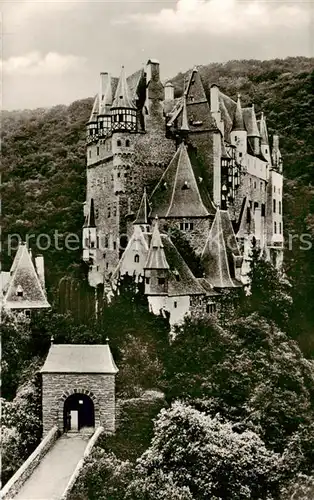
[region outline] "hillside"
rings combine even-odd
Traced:
[[[2,157],[3,178],[2,195],[3,212],[2,223],[4,248],[3,263],[7,269],[13,257],[9,255],[7,235],[18,233],[23,239],[27,233],[35,235],[30,241],[32,246],[39,237],[46,263],[47,282],[51,298],[55,297],[54,289],[63,275],[81,275],[80,248],[75,251],[58,250],[54,243],[57,230],[59,247],[63,247],[66,235],[72,233],[78,234],[80,240],[83,221],[82,205],[85,198],[85,124],[90,114],[92,98],[73,102],[70,106],[58,106],[48,109],[2,112],[2,128],[3,134]],[[198,67],[201,75],[208,84],[217,83],[222,91],[234,98],[239,91],[244,105],[254,102],[258,113],[262,110],[266,113],[270,135],[275,131],[280,134],[286,181],[284,205],[286,238],[288,232],[298,234],[305,233],[314,239],[314,144],[314,115],[314,59],[299,57],[268,61],[231,61],[225,64],[212,64]],[[307,251],[301,250],[299,244],[294,244],[292,250],[286,251],[286,266],[288,274],[293,280],[293,296],[296,306],[295,314],[296,336],[302,338],[301,343],[307,353],[314,353],[314,317],[308,299],[314,292],[314,267],[313,249]],[[181,95],[185,74],[180,73],[173,80],[176,95]],[[44,251],[49,242],[49,237],[53,243]]]

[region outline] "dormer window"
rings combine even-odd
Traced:
[[[126,143],[126,147],[129,147],[130,146],[130,142],[127,138]]]
[[[19,297],[23,297],[23,295],[24,293],[22,288],[19,284],[16,290],[16,295]]]
[[[137,253],[134,257],[134,261],[135,263],[139,263],[139,256]]]
[[[187,181],[185,181],[183,185],[182,189],[187,190],[185,189],[189,189],[189,186]]]
[[[160,285],[164,285],[165,283],[165,278],[158,278],[158,284]]]
[[[121,146],[121,140],[117,140],[117,145],[118,147]]]

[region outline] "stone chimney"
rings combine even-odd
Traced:
[[[167,82],[165,85],[164,89],[165,95],[165,101],[170,101],[174,100],[174,87],[172,83],[171,82]]]
[[[218,86],[214,84],[214,85],[211,86],[210,91],[210,104],[211,112],[213,113],[217,113],[219,110],[219,90]]]

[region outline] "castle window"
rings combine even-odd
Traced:
[[[106,269],[108,269],[109,265],[107,261],[106,264]]]
[[[151,278],[147,277],[145,279],[146,284],[149,284],[150,283],[150,279]]]
[[[254,202],[254,210],[259,207],[259,206],[258,202]]]
[[[97,147],[97,157],[99,154],[99,147]]]
[[[116,250],[116,242],[113,242],[113,249]]]
[[[117,145],[118,147],[121,146],[121,140],[117,140]]]
[[[268,153],[268,149],[266,147],[265,152],[267,155]]]
[[[190,225],[190,230],[193,230],[194,228],[194,223],[191,222]]]
[[[184,228],[185,226],[185,230],[188,230],[189,228],[189,223],[185,223]]]
[[[180,225],[180,230],[184,230],[184,223],[181,222]]]
[[[279,234],[282,234],[282,224],[280,221],[279,226]]]
[[[123,114],[119,114],[119,122],[123,122]]]
[[[109,205],[107,208],[107,217],[110,218],[111,216],[111,208]]]
[[[106,235],[104,242],[105,246],[105,248],[108,248],[109,245],[108,238]]]
[[[274,186],[274,193],[276,193],[276,186]]]
[[[93,241],[91,241],[91,248],[95,248],[95,242]]]
[[[244,155],[243,154],[242,152],[239,152],[239,156],[240,158]]]
[[[174,308],[177,308],[177,303],[178,302],[174,301]]]
[[[276,213],[276,201],[274,198],[273,203],[273,212]]]
[[[25,315],[26,317],[30,317],[31,313],[31,311],[29,310],[25,310]]]
[[[117,214],[117,209],[116,204],[113,208],[113,216],[116,216]]]
[[[16,290],[16,295],[19,297],[23,297],[23,293],[24,293],[22,288],[21,285],[18,285],[17,289]]]
[[[137,253],[134,257],[134,261],[135,263],[139,263],[139,256]]]
[[[164,285],[165,283],[165,278],[158,278],[158,284],[160,285]]]
[[[278,223],[274,222],[274,234],[277,234],[277,224]]]
[[[127,139],[126,142],[126,147],[129,147],[130,145],[130,140]]]
[[[99,216],[99,211],[96,207],[95,214],[96,218],[100,217]]]
[[[260,191],[263,191],[263,184],[264,183],[260,182]]]
[[[262,204],[261,207],[261,216],[265,217],[266,215],[266,211],[265,204]]]
[[[279,207],[279,214],[283,213],[282,212],[282,204],[280,200],[278,203],[279,205],[278,209]]]
[[[257,185],[256,181],[254,181],[254,189],[256,189]]]

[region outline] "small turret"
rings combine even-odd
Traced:
[[[248,135],[245,126],[240,94],[238,94],[237,99],[237,103],[235,113],[233,119],[232,129],[231,134],[231,142],[236,148],[236,159],[238,163],[241,163],[243,159],[247,152],[247,139]]]
[[[135,105],[134,105],[130,96],[130,93],[125,74],[124,66],[122,66],[121,74],[119,80],[114,99],[111,109],[112,125],[112,131],[127,132],[135,132],[137,123],[137,111]]]
[[[282,173],[282,158],[281,153],[279,147],[279,136],[274,134],[273,139],[272,158],[273,167],[280,173]]]
[[[99,108],[99,98],[98,93],[95,97],[95,98],[91,114],[89,120],[87,124],[86,137],[87,144],[89,144],[98,140],[98,126],[97,124]]]
[[[257,123],[254,104],[253,103],[248,117],[247,132],[247,136],[250,144],[253,151],[254,155],[259,155],[261,151],[261,138]]]
[[[261,138],[261,152],[269,164],[271,163],[271,159],[269,143],[267,127],[266,123],[266,119],[263,112],[261,114],[261,118],[259,123],[259,127]]]
[[[149,225],[148,218],[150,210],[150,207],[147,195],[146,188],[145,186],[142,198],[138,212],[135,221],[132,223],[135,225],[140,225],[140,226],[144,233],[149,231]]]
[[[108,73],[101,73],[100,76],[99,106],[98,125],[98,132],[99,136],[106,136],[107,132],[111,130],[111,120],[110,111],[112,103],[112,95],[111,78]]]
[[[168,291],[168,276],[170,267],[167,261],[160,233],[159,231],[158,218],[156,217],[154,226],[148,255],[146,263],[144,267],[145,279],[145,294],[152,295],[166,295]]]

